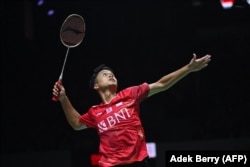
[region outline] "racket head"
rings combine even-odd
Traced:
[[[86,28],[85,25],[85,21],[83,17],[78,14],[70,14],[64,21],[62,25],[61,24],[60,35],[60,39],[63,44],[64,45],[69,48],[72,48],[78,46],[83,40],[85,36],[85,32]]]

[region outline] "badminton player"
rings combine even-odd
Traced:
[[[149,167],[149,163],[147,162],[148,154],[146,146],[146,141],[143,127],[139,116],[140,110],[140,103],[145,99],[151,96],[168,89],[187,75],[193,72],[199,71],[207,66],[211,59],[211,55],[206,55],[198,59],[195,53],[193,56],[189,63],[178,69],[162,77],[155,82],[151,83],[144,82],[138,85],[128,87],[118,92],[117,91],[118,83],[113,70],[109,67],[105,65],[101,65],[95,68],[90,80],[90,87],[95,90],[100,97],[102,102],[89,108],[87,112],[81,115],[72,105],[66,94],[65,87],[61,84],[55,83],[53,89],[53,95],[58,97],[67,120],[74,130],[80,130],[88,128],[96,128],[100,139],[99,152],[101,157],[98,163],[100,167]]]

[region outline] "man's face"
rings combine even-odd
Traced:
[[[96,82],[94,86],[94,89],[100,89],[98,90],[107,89],[111,89],[116,91],[117,87],[117,80],[115,76],[112,71],[108,70],[103,70],[99,72],[96,78]]]

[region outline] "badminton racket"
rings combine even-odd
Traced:
[[[62,25],[61,24],[60,35],[60,39],[63,44],[63,45],[67,47],[66,56],[65,56],[63,64],[59,78],[56,84],[58,86],[62,84],[63,75],[65,66],[70,48],[72,48],[76,47],[81,44],[85,36],[85,30],[86,30],[84,18],[78,14],[70,14],[64,21]],[[54,101],[58,101],[58,96],[53,96],[52,99]]]

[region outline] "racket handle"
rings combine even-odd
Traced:
[[[62,80],[58,80],[56,83],[57,88],[59,89],[59,85],[62,85]],[[56,101],[54,102],[58,101],[58,96],[53,96],[52,99],[52,101]]]

